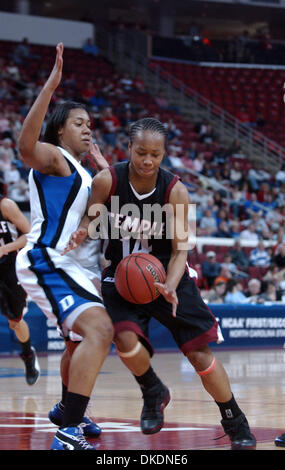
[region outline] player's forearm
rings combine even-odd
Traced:
[[[44,86],[34,103],[24,121],[19,138],[19,150],[23,158],[31,153],[40,137],[42,127],[53,93],[53,92],[48,86]]]
[[[170,260],[168,264],[167,271],[166,284],[171,288],[175,290],[176,290],[177,287],[185,271],[188,251],[179,251],[174,254],[172,254]]]
[[[12,252],[17,251],[21,249],[25,246],[27,241],[25,233],[19,237],[13,242],[11,242],[5,245],[5,254],[8,254]]]

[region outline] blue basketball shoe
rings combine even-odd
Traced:
[[[88,417],[84,417],[83,420],[82,427],[84,436],[88,437],[93,438],[99,437],[101,433],[101,429],[95,422],[91,421]],[[63,406],[61,402],[59,402],[51,409],[48,415],[50,421],[54,424],[58,426],[62,426],[64,410],[64,404]]]
[[[285,433],[283,433],[283,434],[276,438],[275,441],[275,445],[278,447],[285,447]]]
[[[81,426],[74,427],[70,427],[60,428],[57,432],[52,442],[51,450],[96,450],[94,446],[87,442],[83,434],[83,430]]]

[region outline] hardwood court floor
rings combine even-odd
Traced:
[[[161,432],[152,436],[145,436],[140,432],[139,419],[142,403],[137,384],[115,354],[110,354],[104,364],[93,393],[88,412],[102,428],[101,438],[91,441],[100,450],[181,450],[230,450],[229,438],[216,439],[224,434],[220,424],[220,415],[216,405],[201,385],[200,379],[181,353],[170,353],[156,353],[152,361],[153,367],[171,390],[172,399],[165,411],[165,426]],[[1,433],[0,450],[48,450],[56,429],[48,420],[47,414],[51,407],[60,399],[61,387],[59,372],[60,354],[53,353],[39,356],[41,368],[41,378],[32,388],[25,384],[22,362],[17,356],[0,356],[0,427]],[[215,350],[215,355],[224,365],[230,378],[233,392],[241,408],[246,414],[252,430],[258,440],[257,450],[283,451],[274,445],[274,438],[285,431],[285,353],[283,349],[269,349],[267,350],[241,350],[227,351]]]

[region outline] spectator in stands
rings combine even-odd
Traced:
[[[275,283],[271,281],[267,281],[266,284],[264,292],[260,294],[260,300],[264,300],[266,302],[270,301],[271,302],[276,302],[281,300],[281,293],[277,291],[277,289]]]
[[[233,263],[232,258],[230,253],[226,253],[224,257],[224,259],[221,265],[222,269],[224,267],[228,269],[232,277],[234,277],[236,276],[238,271],[237,266]]]
[[[285,164],[283,164],[276,174],[275,177],[275,179],[279,186],[285,183]]]
[[[101,110],[102,108],[110,106],[109,105],[109,101],[106,99],[101,91],[97,91],[89,100],[89,106],[91,106],[93,111],[94,110],[97,111],[97,110]]]
[[[133,83],[136,90],[141,93],[145,93],[146,91],[146,87],[144,81],[138,76],[137,75],[134,79]]]
[[[279,268],[285,268],[285,243],[280,243],[282,244],[279,244],[273,256],[273,260],[272,260],[278,267]]]
[[[250,40],[249,33],[246,29],[242,33],[235,38],[236,54],[236,58],[237,62],[242,62],[249,58],[249,54],[250,50],[248,47],[249,41]]]
[[[191,143],[190,141],[190,146],[188,151],[188,155],[191,160],[193,160],[197,157],[198,153],[197,146],[197,142],[193,141]]]
[[[212,287],[216,278],[219,275],[221,268],[220,264],[216,261],[216,255],[214,251],[208,251],[206,255],[206,260],[202,262],[202,275],[207,281],[209,287]]]
[[[268,211],[272,211],[276,208],[277,204],[275,200],[273,199],[273,195],[270,193],[265,193],[264,195],[264,199],[261,205],[263,209],[263,215],[266,215]]]
[[[103,110],[101,121],[102,125],[102,134],[104,141],[108,144],[115,146],[118,132],[121,128],[121,124],[118,118],[113,112],[111,107],[108,107]]]
[[[259,238],[255,230],[255,226],[254,223],[251,222],[248,226],[248,227],[241,231],[240,238],[241,240],[254,241],[258,242]]]
[[[19,205],[21,206],[22,201],[23,202],[28,202],[29,200],[29,189],[28,184],[24,179],[20,178],[17,182],[8,186],[8,188],[7,197],[8,197],[13,200]]]
[[[206,209],[203,216],[198,229],[199,235],[209,236],[217,232],[217,223],[216,218],[213,214],[211,209]]]
[[[245,226],[251,223],[253,223],[254,224],[256,233],[262,238],[262,234],[266,232],[268,230],[268,226],[263,216],[258,212],[253,212],[251,216],[251,218],[246,221],[243,221],[243,225],[245,225]]]
[[[90,80],[88,80],[85,85],[82,89],[81,92],[81,96],[85,103],[88,104],[89,104],[90,99],[95,95],[96,95],[97,90],[94,84],[94,81]]]
[[[6,101],[12,100],[13,96],[12,97],[11,86],[8,82],[7,80],[1,80],[0,83],[0,99],[3,100],[8,100]]]
[[[12,80],[16,81],[20,80],[20,72],[18,66],[12,61],[14,60],[9,60],[8,63],[5,68],[6,75],[7,77],[12,79]]]
[[[24,37],[22,40],[16,47],[15,49],[12,57],[15,63],[19,65],[27,65],[26,62],[27,60],[31,60],[31,59],[35,60],[39,60],[40,58],[38,55],[32,54],[30,50],[30,46],[28,38]]]
[[[180,168],[184,168],[185,166],[184,161],[183,163],[182,157],[179,156],[179,152],[173,148],[171,148],[169,153],[167,157],[168,157],[168,162],[170,163],[170,167],[171,169]],[[165,161],[166,163],[166,158]]]
[[[262,182],[266,182],[270,180],[271,176],[269,173],[264,170],[259,169],[251,168],[248,173],[248,174],[247,178],[250,184],[252,191],[258,191],[259,187],[259,186]]]
[[[163,125],[167,128],[168,134],[168,141],[170,141],[176,137],[180,137],[181,135],[181,131],[176,125],[176,124],[172,118],[169,118],[167,122]]]
[[[200,138],[207,130],[207,127],[209,123],[205,118],[202,122],[198,123],[195,127],[195,132],[197,132]]]
[[[10,135],[10,123],[6,113],[0,111],[0,139],[3,139],[8,136],[9,133]],[[1,82],[0,84],[0,100],[1,98]]]
[[[285,303],[285,270],[283,270],[281,274],[282,274],[282,278],[279,285],[279,290],[281,297],[282,304],[283,303]]]
[[[11,163],[11,168],[9,169],[4,172],[4,181],[7,186],[11,186],[16,183],[22,178],[18,169],[17,162],[15,161],[12,162]]]
[[[221,177],[221,179],[220,180],[223,185],[230,185],[230,168],[228,164],[225,164],[220,171]]]
[[[250,199],[247,200],[244,204],[244,213],[246,218],[250,218],[252,214],[257,213],[259,213],[261,216],[263,212],[261,205],[258,201],[257,199],[257,195],[255,192],[251,192],[250,195]]]
[[[226,283],[222,280],[219,281],[215,280],[212,289],[205,293],[205,298],[208,302],[209,303],[219,304],[224,303],[224,298],[226,291]]]
[[[128,72],[125,72],[121,78],[120,79],[120,84],[121,84],[123,89],[128,92],[132,90],[133,88],[133,80],[131,76]]]
[[[249,280],[248,284],[248,288],[245,292],[245,296],[247,297],[247,301],[250,303],[262,303],[264,299],[260,299],[261,289],[261,282],[258,278],[253,278]]]
[[[2,156],[0,152],[0,174],[1,178],[3,178],[6,171],[11,171],[11,161],[4,153]]]
[[[21,118],[19,114],[17,113],[11,113],[10,115],[9,122],[10,132],[11,138],[13,142],[17,142],[19,137],[19,136],[22,126]]]
[[[285,272],[285,270],[284,269],[280,269],[276,264],[272,262],[269,267],[266,273],[262,278],[262,282],[271,281],[276,285],[277,289],[279,289],[281,281],[283,280],[283,272]]]
[[[232,168],[230,170],[230,182],[234,184],[236,184],[240,187],[243,180],[243,173],[240,168],[240,163],[237,161],[236,160],[233,164]]]
[[[197,156],[193,161],[193,168],[195,172],[201,173],[203,169],[205,163],[204,154],[203,152],[199,152]]]
[[[229,225],[229,230],[231,237],[231,238],[238,239],[240,238],[240,231],[241,233],[239,220],[237,217],[236,219],[230,220]]]
[[[206,209],[208,202],[209,195],[205,189],[204,190],[203,186],[198,186],[194,192],[195,193],[191,193],[191,202],[202,206],[202,209]]]
[[[210,161],[205,160],[201,174],[208,178],[212,178],[214,174],[214,171],[213,166]],[[205,159],[205,155],[204,153],[204,157]]]
[[[232,238],[231,232],[227,223],[225,220],[223,220],[219,223],[217,232],[213,233],[213,236],[219,238]]]
[[[214,150],[212,160],[213,165],[223,166],[227,160],[228,158],[228,154],[226,148],[222,145],[219,146]]]
[[[246,200],[244,197],[244,193],[239,189],[239,185],[235,183],[231,185],[230,190],[230,200],[229,202],[230,208],[234,217],[240,217],[240,213],[245,204]]]
[[[9,160],[11,162],[15,159],[16,155],[12,145],[13,145],[12,139],[11,139],[7,137],[4,139],[3,139],[2,143],[0,146],[0,158],[4,158]]]
[[[235,304],[240,304],[244,303],[248,300],[247,299],[243,292],[243,287],[241,283],[238,280],[234,279],[230,279],[227,284],[226,289],[226,294],[224,298],[224,303]]]
[[[181,143],[178,136],[177,138],[177,136],[173,138],[171,142],[170,141],[168,147],[170,152],[172,152],[173,151],[181,154],[183,150],[182,145],[181,147]]]
[[[253,249],[250,253],[249,261],[251,266],[260,267],[269,267],[271,262],[271,258],[268,252],[265,248],[263,241],[259,241],[257,247]]]
[[[240,142],[238,139],[235,139],[229,147],[228,146],[227,153],[230,157],[231,156],[238,158],[245,158],[245,155]]]
[[[20,116],[24,118],[27,115],[30,108],[32,104],[32,102],[31,98],[29,98],[25,100],[24,103],[22,103],[19,109]]]
[[[226,266],[221,266],[220,268],[220,272],[216,279],[216,282],[218,282],[222,281],[226,283],[226,285],[231,278],[231,274],[229,270]]]
[[[96,56],[99,54],[99,50],[97,46],[92,38],[88,38],[83,45],[82,50],[85,54],[92,56]]]
[[[199,142],[202,143],[212,143],[216,141],[216,135],[211,124],[209,122],[206,127],[205,132],[200,133]]]
[[[257,194],[257,200],[262,203],[264,201],[265,195],[272,192],[272,195],[274,190],[274,197],[276,197],[278,189],[276,192],[276,189],[278,188],[271,188],[269,182],[262,182],[259,186],[259,188]]]
[[[249,263],[248,257],[243,249],[241,244],[239,240],[236,240],[232,248],[230,248],[229,252],[232,258],[232,262],[238,267],[243,270],[247,270]]]

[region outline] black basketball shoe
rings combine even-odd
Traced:
[[[143,397],[144,403],[141,415],[140,421],[142,433],[147,434],[153,434],[159,432],[163,426],[164,422],[164,416],[163,412],[165,408],[168,404],[170,400],[170,395],[169,391],[167,387],[163,385],[156,386],[152,387],[146,391],[143,392]]]
[[[256,441],[255,437],[251,434],[248,422],[244,414],[242,412],[238,417],[231,419],[222,419],[221,422],[225,432],[230,438],[231,442],[231,450],[256,450]]]
[[[33,385],[36,383],[40,376],[40,367],[34,347],[32,345],[31,349],[31,353],[27,356],[23,354],[20,354],[20,356],[24,362],[25,366],[25,371],[26,381],[28,385]]]

